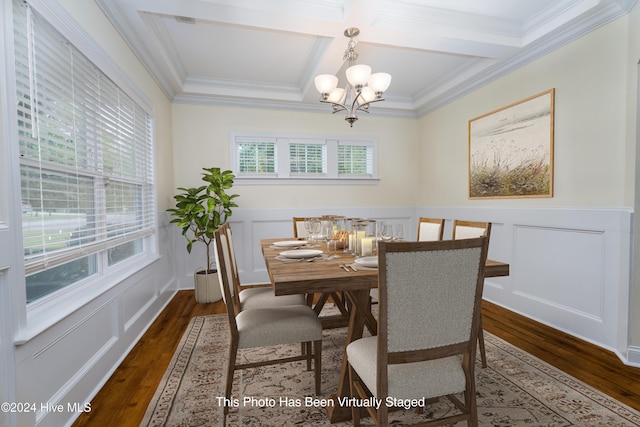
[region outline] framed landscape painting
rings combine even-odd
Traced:
[[[555,90],[551,89],[470,120],[468,124],[469,164],[469,199],[501,198],[553,197],[554,100]]]

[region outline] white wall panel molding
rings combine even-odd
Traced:
[[[175,282],[172,277],[165,275],[166,261],[161,258],[134,274],[56,324],[16,348],[17,401],[36,402],[37,413],[19,414],[18,425],[58,426],[70,424],[79,414],[67,410],[69,404],[80,409],[97,393],[149,326],[175,294],[175,286],[166,285]],[[40,404],[63,405],[65,410],[61,412],[40,410]]]
[[[17,402],[15,386],[16,381],[15,372],[15,361],[13,352],[12,333],[12,325],[10,318],[6,322],[4,318],[0,324],[0,402]],[[9,267],[5,266],[0,266],[0,312],[4,313],[8,313],[11,306],[11,302],[9,284]],[[0,411],[0,426],[7,426],[16,424],[16,414],[8,412]],[[4,259],[0,256],[0,261]]]
[[[417,209],[420,216],[446,217],[448,225],[455,218],[493,222],[489,257],[510,263],[511,277],[486,280],[484,295],[486,299],[548,325],[613,351],[626,363],[630,363],[627,355],[634,354],[628,347],[631,227],[632,213],[630,209],[550,208],[427,207]]]

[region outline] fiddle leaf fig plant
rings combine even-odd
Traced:
[[[214,240],[214,232],[232,216],[232,208],[239,206],[233,200],[240,195],[234,194],[230,195],[225,191],[232,188],[235,177],[230,169],[223,171],[218,167],[212,168],[203,168],[204,172],[202,178],[207,184],[199,187],[185,188],[178,188],[182,193],[174,196],[176,203],[175,208],[167,209],[173,218],[169,223],[174,223],[182,229],[182,234],[187,240],[187,250],[190,254],[194,243],[201,242],[206,245],[206,269],[209,270],[211,265],[211,258],[210,247]]]

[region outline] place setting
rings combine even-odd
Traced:
[[[306,247],[310,246],[309,241],[305,240],[286,240],[282,241],[277,241],[272,243],[272,247],[278,249],[294,249]]]
[[[322,258],[326,257],[322,250],[312,249],[294,249],[280,252],[276,258],[282,262],[299,262],[304,260],[310,262]]]

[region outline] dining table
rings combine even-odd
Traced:
[[[271,285],[275,295],[340,293],[346,296],[350,308],[348,316],[348,327],[345,348],[337,390],[328,398],[325,406],[330,422],[335,423],[351,419],[351,407],[339,405],[340,398],[349,397],[348,365],[346,355],[346,345],[362,337],[367,318],[371,319],[370,300],[370,290],[378,286],[378,268],[358,268],[353,255],[340,251],[339,257],[329,257],[325,246],[310,244],[308,247],[323,251],[323,256],[306,259],[283,259],[281,253],[288,249],[277,245],[281,242],[293,242],[294,237],[261,239],[260,243]],[[509,263],[487,259],[484,272],[485,278],[509,276]],[[323,323],[323,327],[334,327],[336,323],[332,320]],[[357,269],[349,268],[350,265],[355,265]],[[341,267],[347,264],[347,268]]]

